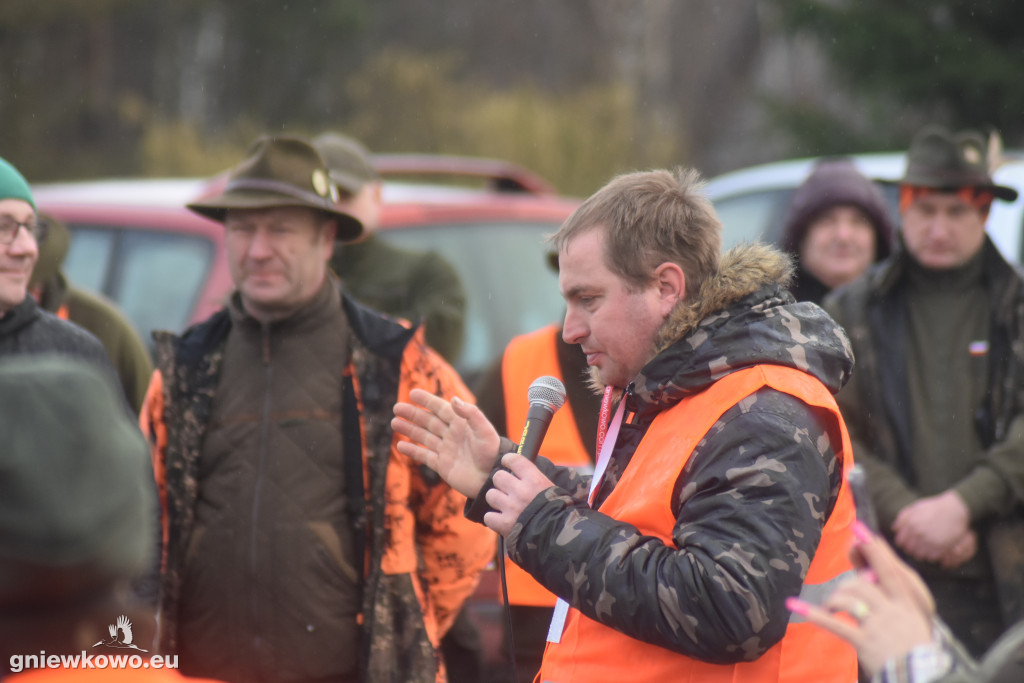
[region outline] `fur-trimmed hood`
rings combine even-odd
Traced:
[[[697,297],[679,306],[662,328],[655,342],[655,355],[633,382],[633,392],[641,402],[663,407],[674,404],[687,394],[696,392],[729,373],[756,364],[773,364],[794,367],[817,377],[835,394],[847,382],[853,367],[853,355],[845,332],[816,304],[795,301],[787,289],[793,273],[793,266],[789,256],[767,244],[741,244],[723,254],[718,272],[703,285]]]

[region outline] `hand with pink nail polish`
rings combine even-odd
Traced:
[[[851,643],[857,650],[859,659],[864,669],[873,676],[889,660],[905,656],[914,648],[931,642],[935,611],[934,600],[919,576],[901,560],[885,541],[862,526],[854,530],[857,540],[851,551],[855,564],[861,568],[857,575],[845,581],[827,598],[822,606],[816,606],[792,597],[785,603],[790,610]]]

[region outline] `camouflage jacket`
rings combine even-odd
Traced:
[[[858,461],[864,464],[872,485],[872,495],[883,527],[890,523],[897,511],[919,497],[910,467],[912,448],[908,410],[911,399],[906,368],[908,353],[903,280],[908,257],[902,250],[870,269],[864,277],[830,294],[824,306],[847,331],[857,360],[857,371],[838,399]],[[983,521],[983,538],[1000,591],[1000,598],[1008,624],[1024,618],[1024,553],[1020,539],[1024,533],[1024,335],[1024,277],[1000,255],[993,243],[986,237],[982,254],[985,285],[992,299],[988,359],[988,386],[974,416],[974,426],[987,452],[978,455],[976,470],[992,473],[1009,487],[1012,511]],[[966,378],[950,377],[949,382],[955,385]]]
[[[507,540],[510,557],[582,613],[629,636],[709,662],[726,663],[756,659],[783,637],[790,617],[783,601],[798,593],[839,490],[842,473],[822,423],[811,408],[794,397],[765,387],[727,410],[697,446],[675,485],[671,506],[676,519],[672,546],[639,534],[636,528],[600,513],[600,505],[613,490],[655,416],[731,372],[757,364],[783,364],[815,375],[835,394],[848,378],[853,364],[844,333],[816,304],[795,302],[786,289],[792,268],[787,257],[765,245],[744,245],[724,254],[718,275],[705,285],[696,302],[679,308],[661,331],[656,354],[625,391],[626,409],[637,413],[633,422],[621,426],[603,482],[595,495],[595,510],[587,506],[588,478],[538,459],[538,463],[557,485],[537,497],[523,512]]]
[[[343,422],[360,426],[366,504],[352,526],[369,529],[365,540],[366,564],[364,582],[360,680],[376,683],[432,682],[445,680],[438,642],[495,552],[492,532],[470,523],[460,514],[466,500],[427,469],[417,466],[394,448],[395,436],[390,426],[394,402],[407,399],[410,388],[422,388],[441,396],[473,399],[453,369],[425,344],[421,328],[409,329],[343,296],[342,303],[349,325],[350,367],[359,413],[350,417],[346,403]],[[179,602],[184,558],[195,522],[200,450],[218,379],[231,320],[224,310],[179,336],[157,332],[156,371],[139,421],[151,444],[164,514],[164,546],[160,614],[160,648],[166,655],[176,652]],[[414,557],[407,557],[408,535],[413,535]]]

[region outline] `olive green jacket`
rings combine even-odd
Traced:
[[[358,301],[378,311],[416,323],[423,321],[427,343],[450,362],[455,363],[462,349],[466,308],[466,295],[457,273],[452,265],[440,255],[432,251],[421,252],[399,248],[373,235],[362,242],[338,245],[331,265],[344,284],[346,291]]]
[[[140,337],[126,317],[106,298],[71,286],[63,273],[59,271],[54,277],[44,285],[40,307],[72,322],[89,331],[102,342],[118,374],[126,399],[135,411],[140,410],[152,370],[149,353]]]
[[[909,464],[913,447],[908,409],[912,398],[906,376],[907,358],[914,350],[907,348],[905,291],[901,285],[910,256],[902,250],[872,268],[858,280],[833,292],[825,301],[825,309],[847,330],[857,363],[851,379],[837,397],[852,440],[856,460],[864,465],[871,483],[872,499],[884,529],[901,509],[918,498]],[[993,243],[986,237],[982,259],[992,314],[989,342],[988,387],[975,412],[975,427],[986,450],[978,455],[975,472],[982,469],[1008,486],[1012,499],[1005,513],[983,519],[972,518],[973,526],[984,533],[1008,623],[1024,617],[1024,523],[1024,277],[1000,255]],[[954,386],[961,378],[949,377]]]

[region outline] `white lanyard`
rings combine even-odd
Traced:
[[[599,453],[588,496],[588,502],[592,505],[595,492],[599,485],[607,468],[623,418],[625,402],[625,397],[623,397],[610,424],[607,435],[604,439]],[[547,636],[547,641],[553,643],[560,642],[569,608],[569,604],[565,600],[558,598],[554,609]]]

